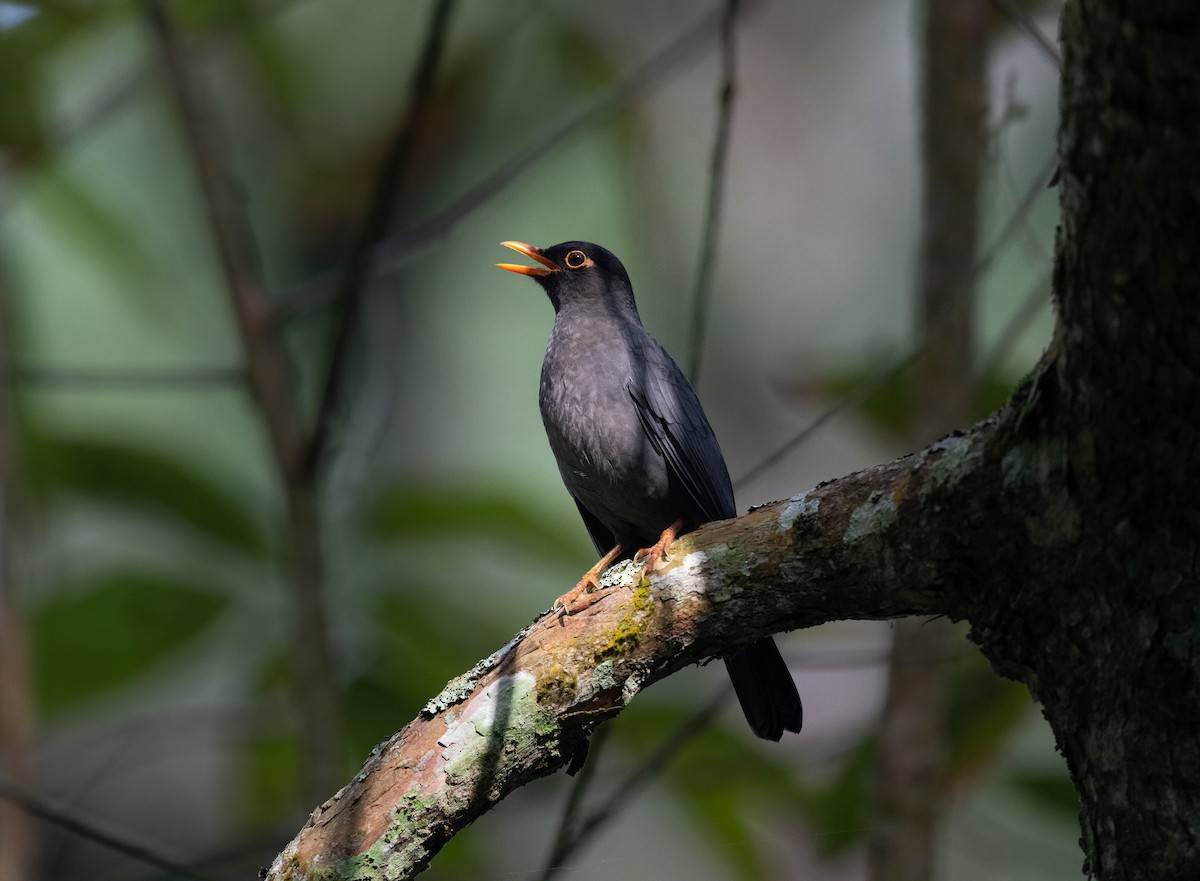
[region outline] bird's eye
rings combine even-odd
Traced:
[[[582,268],[586,263],[588,259],[586,254],[582,251],[577,249],[568,252],[565,258],[565,263],[568,268],[575,269]]]

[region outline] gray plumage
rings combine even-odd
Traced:
[[[737,516],[732,487],[716,437],[689,382],[669,354],[642,326],[628,276],[620,261],[607,250],[587,242],[566,242],[543,250],[512,244],[545,268],[503,266],[533,276],[546,291],[557,313],[541,370],[539,404],[548,439],[565,486],[574,499],[598,553],[602,555],[619,543],[623,559],[656,542],[664,529],[681,519],[685,533],[704,523]],[[778,741],[785,730],[800,731],[803,713],[795,685],[772,639],[764,637],[725,661],[746,717],[758,736]]]

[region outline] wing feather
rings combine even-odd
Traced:
[[[694,390],[670,355],[647,334],[642,350],[640,374],[630,378],[627,389],[636,406],[640,423],[655,449],[663,456],[672,472],[687,491],[706,521],[726,519],[737,515],[731,484],[719,445]]]

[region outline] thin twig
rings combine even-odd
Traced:
[[[823,411],[812,421],[769,454],[733,481],[734,489],[739,489],[769,470],[802,445],[826,424],[845,411],[856,409],[887,383],[913,364],[922,354],[928,342],[928,338],[923,338],[912,349],[869,376]]]
[[[0,156],[0,180],[24,172],[23,179],[32,179],[28,172],[35,170],[37,165],[63,153],[130,105],[154,80],[147,64],[140,60],[134,63],[133,69],[120,74],[97,99],[81,109],[79,113],[61,122],[50,121],[47,137],[17,155]],[[221,22],[215,22],[208,30],[196,53],[203,62],[227,48],[230,28]],[[255,15],[267,20],[279,15],[293,5],[298,5],[298,0],[272,0],[255,4]],[[12,203],[16,195],[11,189],[0,190],[0,210]]]
[[[991,2],[1015,23],[1020,30],[1026,34],[1041,51],[1042,55],[1054,65],[1056,69],[1061,69],[1061,57],[1056,45],[1040,28],[1026,10],[1013,0],[991,0]]]
[[[718,110],[715,136],[710,164],[708,197],[703,230],[699,266],[693,303],[691,337],[691,356],[688,375],[693,385],[698,385],[711,300],[712,281],[722,209],[736,85],[736,43],[735,23],[740,10],[740,0],[727,0],[721,28],[721,79],[718,95]]]
[[[974,393],[978,394],[983,384],[999,367],[1001,361],[1024,332],[1030,323],[1051,301],[1049,287],[1052,276],[1052,269],[1047,269],[1030,286],[1020,305],[1003,329],[991,348],[981,359],[975,370]]]
[[[556,873],[572,849],[576,828],[576,819],[592,780],[602,752],[610,734],[611,728],[610,724],[602,724],[592,736],[589,746],[589,753],[583,767],[575,778],[561,817],[553,846],[539,877],[541,881],[549,881]]]
[[[262,415],[286,497],[287,525],[287,558],[293,631],[289,640],[293,655],[294,694],[300,717],[301,764],[303,797],[310,802],[320,801],[335,787],[340,757],[339,699],[323,599],[325,573],[318,494],[311,474],[300,467],[307,440],[296,401],[295,378],[286,350],[271,320],[271,303],[258,271],[255,243],[214,136],[215,115],[206,111],[203,91],[185,61],[182,47],[163,0],[142,0],[143,9],[158,47],[187,147],[195,166],[208,220],[242,341],[249,388]]]
[[[172,876],[200,881],[213,881],[209,877],[183,864],[168,858],[153,850],[101,829],[92,823],[82,820],[73,812],[53,805],[7,780],[0,778],[0,799],[15,805],[27,813],[111,850],[168,873]]]
[[[158,46],[170,89],[183,128],[185,145],[193,160],[223,276],[233,304],[246,351],[248,376],[257,402],[265,418],[277,460],[288,474],[298,462],[301,434],[290,388],[289,367],[281,347],[264,329],[264,317],[270,312],[270,300],[257,268],[257,249],[211,131],[215,115],[206,111],[201,88],[185,61],[183,49],[162,0],[142,0],[142,6]]]
[[[636,768],[614,787],[609,797],[582,821],[561,850],[563,859],[584,846],[604,826],[621,813],[643,788],[664,772],[680,751],[710,726],[732,693],[732,685],[727,683],[719,689],[705,706],[680,725]],[[541,876],[542,881],[552,878],[565,866],[561,861],[555,865],[547,867],[547,871]]]
[[[678,71],[718,30],[723,16],[719,11],[705,16],[674,41],[645,62],[591,105],[568,119],[535,144],[513,156],[445,207],[408,230],[393,236],[386,242],[376,247],[373,259],[376,273],[381,276],[396,271],[418,252],[445,237],[466,217],[500,193],[559,145],[581,130],[620,111]],[[321,278],[299,284],[282,302],[274,313],[277,320],[287,320],[327,301],[332,294]]]
[[[739,488],[772,468],[805,442],[828,422],[841,413],[858,407],[880,388],[912,364],[922,355],[934,335],[946,326],[952,313],[948,313],[928,330],[907,353],[874,373],[821,413],[811,422],[733,481],[735,488]],[[989,248],[975,261],[965,282],[956,289],[955,296],[960,297],[969,294],[977,277],[986,270],[1011,239],[1032,207],[1037,197],[1045,192],[1045,182],[1058,162],[1053,156],[1050,161],[1035,178],[1022,199]]]
[[[0,382],[44,389],[73,391],[80,390],[149,391],[187,388],[218,389],[244,384],[246,380],[245,369],[234,367],[147,368],[101,368],[33,366],[0,362]]]
[[[350,341],[356,326],[364,290],[370,282],[376,245],[386,236],[419,133],[428,115],[435,76],[443,51],[455,0],[437,0],[426,32],[424,45],[414,71],[407,111],[394,136],[379,172],[368,208],[352,244],[336,299],[338,305],[323,391],[305,454],[304,468],[311,473],[319,467],[342,391]]]
[[[584,842],[584,833],[591,836],[605,823],[613,820],[632,799],[618,800],[617,796],[629,785],[642,786],[667,767],[682,748],[706,729],[731,693],[727,686],[713,696],[709,703],[683,724],[615,790],[613,795],[581,824],[574,823],[579,808],[588,789],[597,764],[598,754],[604,744],[609,726],[602,726],[593,737],[588,760],[572,788],[559,827],[551,855],[538,878],[543,881],[553,878],[570,854]],[[838,650],[809,652],[801,654],[786,653],[785,658],[790,668],[826,671],[871,668],[879,668],[893,659],[890,649],[872,650]],[[960,644],[924,657],[916,655],[901,659],[898,663],[917,665],[940,664],[963,657],[968,651],[966,644]]]

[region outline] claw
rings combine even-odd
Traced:
[[[587,572],[583,575],[574,588],[556,599],[552,607],[560,621],[567,615],[574,614],[587,608],[603,597],[598,576],[621,554],[621,545],[616,545],[607,553]]]
[[[555,600],[552,608],[557,614],[560,620],[567,615],[583,610],[599,599],[597,592],[601,589],[597,575],[590,571],[579,580],[575,587]],[[581,604],[580,599],[586,600]]]
[[[677,520],[662,532],[658,541],[649,547],[640,549],[635,553],[633,558],[635,562],[644,560],[644,572],[648,575],[654,571],[660,561],[670,561],[669,551],[682,526],[682,520]]]

